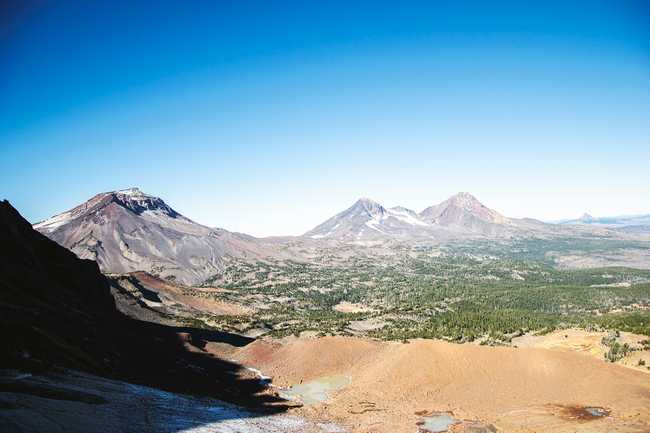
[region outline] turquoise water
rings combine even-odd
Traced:
[[[608,415],[608,411],[602,408],[598,407],[585,407],[586,411],[593,416],[598,417],[603,417],[607,415]]]
[[[351,377],[341,375],[323,377],[310,382],[295,385],[290,388],[279,393],[282,398],[291,399],[298,399],[305,405],[309,405],[319,403],[327,400],[329,391],[333,391],[342,389],[351,383]]]
[[[423,417],[424,424],[422,425],[422,429],[432,433],[436,433],[447,432],[449,428],[453,425],[458,423],[459,421],[451,416],[449,413],[439,413],[432,415]]]

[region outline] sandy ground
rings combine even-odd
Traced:
[[[282,341],[257,341],[237,351],[233,356],[245,365],[255,367],[273,378],[273,384],[285,386],[336,374],[349,375],[353,381],[346,388],[332,393],[326,402],[297,409],[296,413],[320,420],[337,422],[354,432],[415,433],[423,413],[434,411],[451,411],[456,418],[481,421],[485,425],[493,425],[500,432],[518,433],[623,432],[650,432],[650,375],[614,364],[604,362],[595,355],[543,347],[490,347],[430,340],[413,340],[409,343],[381,342],[358,338],[326,337],[318,339],[288,338]],[[583,407],[603,407],[610,415],[602,418],[585,417]],[[486,431],[467,428],[467,432]],[[463,431],[461,426],[454,426],[455,431]]]
[[[565,330],[560,330],[544,335],[529,335],[513,338],[512,345],[519,347],[533,347],[575,352],[591,356],[602,361],[608,348],[601,343],[603,337],[607,336],[608,332],[599,332],[587,331],[579,329],[567,329]],[[622,359],[617,364],[649,374],[650,374],[650,369],[645,367],[650,366],[650,351],[637,350],[632,352]],[[621,332],[617,341],[622,344],[627,343],[630,347],[640,349],[641,347],[641,341],[650,339],[646,336],[638,335],[626,332]],[[639,359],[644,360],[647,365],[639,365]]]
[[[207,287],[207,288],[192,287],[194,294],[184,294],[183,287],[152,276],[144,272],[135,272],[131,274],[147,287],[154,289],[158,292],[166,295],[175,301],[195,309],[221,315],[249,315],[253,313],[254,309],[247,306],[217,299],[211,296],[215,293],[219,293],[224,291],[224,289]],[[202,292],[206,296],[199,296]]]
[[[333,307],[333,310],[343,313],[356,313],[367,312],[372,311],[372,309],[363,305],[354,303],[346,302],[348,301],[343,301]]]
[[[622,266],[640,269],[650,269],[650,253],[646,250],[628,248],[614,252],[603,252],[599,253],[593,252],[577,252],[574,254],[566,254],[550,253],[549,256],[554,257],[558,267],[562,268],[573,269],[602,267],[609,266]]]

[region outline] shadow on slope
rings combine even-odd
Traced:
[[[83,371],[101,376],[154,387],[178,393],[209,396],[250,408],[252,412],[276,413],[288,409],[285,401],[269,393],[256,378],[244,377],[242,366],[215,356],[203,350],[209,341],[239,346],[247,345],[252,339],[227,333],[200,329],[173,327],[131,319],[118,312],[107,281],[93,261],[79,259],[72,253],[34,230],[6,200],[0,204],[0,331],[0,368],[45,373],[56,367]],[[25,388],[21,392],[29,394],[36,392]]]
[[[4,433],[48,433],[62,431],[69,433],[109,432],[132,433],[167,433],[171,432],[214,433],[290,433],[323,432],[322,427],[290,415],[268,416],[212,399],[166,392],[152,388],[103,378],[89,374],[69,371],[62,373],[52,371],[46,374],[15,379],[13,388],[0,393],[0,430]],[[5,381],[11,372],[0,371],[0,382],[5,372]],[[29,390],[30,394],[26,395],[24,390]],[[19,386],[18,394],[14,393]]]

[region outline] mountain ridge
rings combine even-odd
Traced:
[[[511,225],[512,221],[484,205],[469,193],[461,192],[436,205],[429,206],[419,213],[403,206],[387,208],[375,201],[367,198],[360,198],[353,205],[310,230],[303,235],[312,239],[367,240],[372,240],[383,236],[402,240],[407,239],[446,239],[452,236],[466,235],[491,235],[499,231],[499,226]],[[373,230],[369,232],[366,228]]]
[[[620,215],[596,217],[585,212],[582,216],[576,219],[568,219],[557,221],[556,224],[565,225],[598,225],[615,227],[618,226],[620,227],[638,225],[645,225],[650,224],[650,214],[640,214]]]
[[[490,223],[499,224],[507,223],[509,220],[499,213],[487,207],[471,194],[466,192],[459,192],[446,200],[436,205],[431,206],[423,210],[419,215],[426,220],[443,225],[450,225],[460,223],[463,217],[471,215],[472,217],[480,219]]]
[[[509,218],[486,206],[470,193],[462,192],[418,212],[402,206],[387,207],[367,197],[360,198],[351,205],[300,236],[259,238],[218,228],[212,228],[199,224],[177,212],[161,198],[146,194],[136,187],[97,194],[78,206],[35,224],[34,228],[75,253],[78,257],[95,260],[103,272],[119,274],[140,271],[188,285],[201,284],[223,271],[230,260],[255,260],[287,258],[302,260],[308,248],[334,247],[338,244],[370,245],[394,242],[414,245],[433,244],[477,238],[503,239],[517,237],[582,236],[633,236],[637,233],[650,233],[649,224],[637,224],[618,230],[596,224],[569,225],[565,224],[551,224],[528,218]]]
[[[176,211],[159,197],[146,194],[135,187],[124,190],[112,191],[98,194],[70,210],[34,225],[34,228],[74,252],[81,258],[96,260],[103,272],[124,273],[135,271],[146,271],[164,278],[176,279],[183,284],[196,284],[223,270],[226,257],[255,257],[262,253],[263,248],[256,238],[246,235],[208,227],[195,222]]]

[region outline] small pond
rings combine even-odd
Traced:
[[[305,405],[309,405],[319,403],[327,400],[328,396],[328,392],[342,389],[351,383],[351,377],[342,375],[336,375],[332,376],[322,377],[312,381],[294,385],[287,389],[283,390],[279,393],[280,397],[295,400],[299,400]]]
[[[420,426],[421,430],[432,433],[436,433],[447,432],[452,425],[457,424],[461,422],[460,420],[454,418],[450,413],[444,412],[438,412],[427,416],[422,417],[423,420]]]
[[[609,415],[609,411],[601,407],[585,407],[584,410],[592,416],[595,417],[604,417],[608,415]]]

